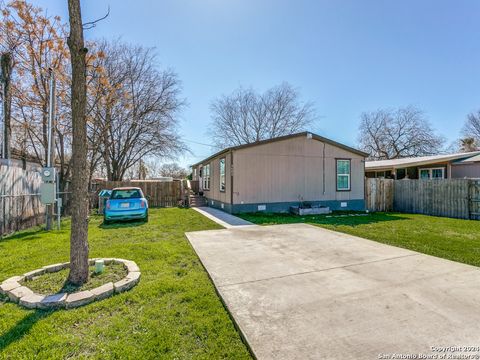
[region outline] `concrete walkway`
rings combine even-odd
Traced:
[[[200,207],[196,208],[194,207],[193,209],[227,229],[242,226],[257,226],[252,223],[230,214],[220,210],[214,208],[208,207]]]
[[[432,354],[441,356],[430,347],[480,345],[480,268],[445,260],[304,224],[287,225],[244,227],[187,233],[188,238],[214,282],[217,289],[255,355],[260,359],[363,359],[392,358],[392,354]],[[460,351],[446,354],[462,355]],[[464,354],[474,355],[478,353],[473,351]]]

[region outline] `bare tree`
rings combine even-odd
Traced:
[[[189,175],[189,171],[178,164],[176,163],[167,163],[161,165],[158,170],[158,175],[165,177],[171,177],[175,179],[185,179]],[[151,177],[155,177],[153,175],[153,173]]]
[[[90,174],[105,172],[110,179],[121,179],[129,168],[134,167],[142,157],[152,155],[168,158],[173,157],[187,147],[178,138],[178,114],[186,103],[179,97],[181,87],[177,75],[171,70],[161,71],[157,69],[153,50],[123,44],[101,41],[97,43],[88,43],[89,50],[86,56],[87,102],[86,114],[88,142],[88,168]],[[13,67],[11,84],[12,112],[12,148],[20,151],[23,156],[43,164],[46,158],[48,107],[48,69],[52,68],[55,72],[57,95],[56,118],[54,131],[56,156],[55,162],[59,167],[60,189],[64,190],[72,175],[71,82],[72,78],[69,49],[65,41],[68,34],[68,26],[57,16],[51,16],[40,8],[22,0],[12,0],[6,4],[0,0],[0,53],[12,53]],[[96,21],[83,25],[89,28],[95,25]]]
[[[98,77],[99,91],[102,95],[101,99],[94,105],[95,109],[92,113],[92,119],[90,135],[97,144],[101,144],[100,150],[109,180],[122,180],[127,170],[133,167],[143,158],[150,156],[164,157],[168,158],[176,155],[186,149],[180,138],[178,130],[179,119],[178,115],[186,103],[180,97],[180,82],[176,74],[171,70],[158,70],[156,66],[156,59],[152,49],[115,42],[105,45],[105,55],[102,66],[104,70],[103,75]]]
[[[476,111],[478,112],[475,112],[468,114],[467,119],[465,123],[463,128],[462,133],[466,138],[474,138],[476,142],[476,143],[480,143],[480,110]]]
[[[411,106],[394,110],[388,109],[380,109],[376,111],[363,113],[361,116],[361,122],[359,130],[359,144],[362,150],[370,154],[370,159],[378,160],[385,159],[392,159],[435,154],[440,151],[445,140],[440,136],[436,135],[420,109]]]
[[[125,179],[137,179],[141,180],[148,179],[153,179],[161,177],[171,177],[175,179],[185,179],[190,173],[190,171],[176,163],[160,163],[158,159],[150,158],[145,160],[141,159],[135,166],[128,169],[125,175]]]
[[[12,143],[12,149],[20,151],[22,155],[31,159],[41,164],[45,164],[47,153],[47,132],[49,92],[49,67],[55,72],[57,93],[58,97],[54,132],[56,153],[55,164],[59,164],[60,189],[64,190],[64,186],[70,175],[71,117],[69,104],[71,79],[68,48],[64,41],[67,36],[67,27],[58,16],[50,16],[48,12],[25,1],[13,0],[2,7],[0,26],[0,49],[4,52],[10,53],[12,58],[11,87],[11,97],[12,109],[11,113]]]
[[[88,214],[89,210],[88,199],[88,185],[87,146],[86,107],[86,58],[87,50],[84,44],[80,0],[68,0],[68,5],[70,29],[70,33],[67,41],[70,52],[72,71],[71,98],[72,128],[73,133],[72,148],[72,163],[73,167],[72,180],[72,208],[70,250],[70,270],[68,281],[75,285],[81,285],[88,280],[88,255],[89,251],[88,240]]]
[[[283,83],[260,94],[251,89],[239,88],[229,95],[225,95],[213,101],[211,105],[212,121],[210,132],[214,142],[219,148],[244,144],[294,133],[304,130],[313,122],[314,115],[313,107],[310,102],[304,103],[300,101],[300,96],[297,90],[287,83]]]

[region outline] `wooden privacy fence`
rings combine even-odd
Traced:
[[[368,178],[366,180],[365,192],[366,208],[370,211],[380,211],[384,212],[393,211],[393,193],[394,180],[390,179]]]
[[[373,211],[395,211],[409,213],[417,213],[429,215],[468,219],[480,219],[480,180],[466,179],[397,180],[387,179],[366,179],[366,205],[368,210]]]
[[[443,179],[439,180],[418,180],[396,181],[394,192],[394,209],[401,212],[418,213],[439,216],[468,219],[470,218],[469,201],[469,182],[472,180],[460,179]]]
[[[197,180],[190,180],[189,182],[191,191],[195,194],[198,194],[200,190],[199,183],[199,181]]]
[[[44,220],[45,212],[45,208],[40,202],[39,191],[40,193],[41,176],[37,169],[29,167],[27,171],[13,161],[9,164],[5,163],[0,163],[0,236],[8,233],[39,224]]]
[[[145,196],[147,197],[150,207],[172,207],[185,205],[185,201],[188,201],[188,192],[184,180],[162,181],[146,181],[102,181],[97,183],[97,190],[106,189],[112,189],[118,187],[137,187],[141,188]]]

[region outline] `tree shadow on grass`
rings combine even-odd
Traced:
[[[21,241],[30,240],[36,240],[42,238],[42,234],[44,233],[44,229],[43,229],[39,227],[35,227],[29,230],[22,230],[22,231],[7,235],[3,237],[0,237],[0,243],[12,240],[23,240]]]
[[[0,353],[11,344],[22,339],[26,335],[27,335],[32,327],[39,321],[49,316],[53,311],[49,311],[35,310],[27,315],[8,331],[0,335]]]
[[[63,283],[62,286],[55,294],[62,294],[66,293],[69,294],[77,292],[82,290],[82,285],[78,285],[71,283],[68,279],[68,275],[67,277]],[[105,273],[106,272],[97,274],[95,271],[89,271],[89,279],[87,283],[93,279],[98,277]],[[115,280],[111,282],[115,282],[118,280]],[[107,265],[106,268],[108,267]]]
[[[147,225],[147,222],[139,220],[126,220],[128,221],[116,222],[112,222],[105,224],[104,222],[100,223],[98,227],[104,229],[112,229],[127,228],[136,227],[140,226]]]
[[[56,293],[57,295],[66,293],[69,294],[79,291],[81,288],[81,286],[74,284],[68,281],[68,278],[67,278],[62,285],[62,286]],[[91,274],[88,275],[91,276]]]
[[[390,221],[396,221],[411,220],[407,217],[398,213],[375,213],[353,212],[333,212],[332,214],[324,215],[305,215],[305,216],[282,213],[264,213],[240,214],[240,217],[256,224],[267,225],[297,223],[305,223],[337,226],[342,225],[355,227],[355,226],[371,224]]]

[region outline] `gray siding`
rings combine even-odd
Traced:
[[[465,163],[467,164],[452,164],[451,169],[452,174],[452,178],[480,178],[480,163],[473,163],[469,164]]]
[[[231,187],[231,153],[227,152],[200,165],[196,166],[197,170],[194,180],[200,180],[200,189],[204,192],[204,196],[210,201],[212,200],[228,204],[230,203],[231,193],[230,191]],[[210,189],[203,189],[203,185],[202,180],[198,175],[201,167],[210,163]],[[225,166],[226,186],[225,191],[220,191],[220,159],[225,157]]]
[[[327,143],[305,137],[297,137],[238,150],[234,151],[234,181],[233,204],[289,203],[303,201],[335,201],[364,200],[364,157]],[[351,191],[336,191],[336,158],[351,159]]]

